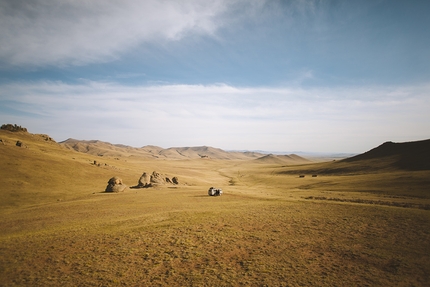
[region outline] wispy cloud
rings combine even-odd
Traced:
[[[223,85],[191,85],[131,86],[101,82],[84,82],[78,86],[59,82],[23,82],[1,85],[0,102],[4,109],[0,116],[0,120],[7,123],[18,111],[21,115],[18,124],[28,127],[30,131],[47,133],[60,141],[72,136],[81,139],[98,139],[137,146],[154,144],[166,147],[175,146],[211,145],[229,149],[252,149],[333,151],[360,152],[363,146],[371,147],[387,140],[402,141],[430,137],[430,117],[427,112],[430,107],[430,86],[408,87],[370,87],[319,89],[281,88],[252,88]]]
[[[224,17],[229,9],[241,2],[244,10],[253,9],[252,1],[228,1],[224,0],[208,1],[195,0],[175,1],[168,1],[149,0],[144,1],[130,0],[119,1],[113,0],[96,0],[92,1],[76,0],[49,1],[45,0],[18,1],[1,1],[0,6],[0,59],[10,65],[79,65],[109,61],[115,59],[124,52],[142,43],[172,41],[178,40],[190,34],[197,34],[214,36],[218,28],[225,24]]]

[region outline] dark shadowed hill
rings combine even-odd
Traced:
[[[343,160],[343,162],[350,162],[350,163],[369,160],[375,160],[379,159],[382,161],[389,159],[393,160],[391,164],[394,167],[406,170],[430,170],[430,140],[426,140],[400,143],[386,142],[381,145],[362,154]]]
[[[292,166],[286,167],[278,171],[279,174],[305,174],[328,175],[353,175],[371,173],[403,171],[417,171],[430,170],[430,140],[424,140],[420,141],[399,143],[387,142],[366,152],[343,160],[323,162],[295,167]]]

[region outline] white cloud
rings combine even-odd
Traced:
[[[71,137],[82,139],[97,139],[137,146],[153,144],[165,147],[182,146],[210,145],[228,149],[304,150],[313,151],[362,152],[388,140],[397,141],[419,140],[430,137],[430,116],[427,112],[430,108],[430,86],[410,87],[383,87],[316,89],[278,88],[246,88],[223,85],[179,85],[131,87],[112,83],[84,82],[78,86],[59,82],[41,82],[23,83],[2,84],[0,91],[0,103],[3,107],[0,114],[0,120],[4,123],[19,119],[16,123],[27,127],[32,132],[47,133],[59,141]]]
[[[55,1],[43,0],[17,1],[1,1],[0,9],[0,60],[11,65],[81,65],[90,63],[110,61],[126,51],[142,43],[149,42],[158,42],[179,40],[189,34],[200,34],[214,36],[218,28],[225,24],[224,17],[226,11],[239,3],[245,4],[243,9],[252,9],[251,2],[239,0],[234,1],[220,0],[213,1],[197,0],[176,1],[172,0],[147,0],[143,1],[133,0],[94,0],[90,1],[82,0],[61,0]]]

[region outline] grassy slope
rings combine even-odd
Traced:
[[[367,173],[363,172],[319,175],[316,179],[309,176],[313,171],[331,168],[327,163],[288,167],[258,163],[253,161],[191,160],[176,161],[143,159],[136,157],[122,157],[118,160],[107,157],[96,157],[67,150],[38,136],[1,132],[0,138],[7,140],[8,145],[0,146],[1,172],[4,183],[1,190],[0,255],[0,286],[111,286],[120,285],[165,286],[426,286],[430,279],[430,211],[417,208],[402,208],[382,205],[305,199],[312,196],[393,201],[428,203],[429,171],[405,172],[397,170]],[[132,189],[120,194],[102,193],[110,176],[119,175],[127,185],[134,185],[142,173],[154,170],[179,178],[181,185],[140,190]],[[205,190],[212,185],[223,188],[225,194],[220,197],[208,197]],[[17,138],[28,144],[27,150],[12,145]],[[108,164],[100,167],[92,165],[93,160]],[[297,178],[300,173],[306,174],[306,178]]]

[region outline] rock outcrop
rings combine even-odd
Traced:
[[[105,192],[123,192],[127,187],[124,183],[123,185],[122,179],[116,176],[109,179],[108,184],[106,188]]]
[[[156,171],[153,171],[152,174],[151,174],[144,172],[140,178],[139,177],[138,183],[137,185],[132,187],[133,188],[145,188],[157,186],[159,185],[170,184],[176,185],[180,183],[178,177],[173,177],[171,178],[167,176]]]
[[[144,172],[140,178],[139,179],[137,187],[142,188],[150,187],[151,185],[151,176],[145,172]]]
[[[18,125],[14,124],[3,124],[0,128],[0,129],[7,130],[13,132],[27,132],[27,129]]]
[[[156,184],[154,185],[160,184],[164,184],[165,182],[165,178],[159,173],[155,171],[153,171],[152,175],[151,173],[150,182],[152,184]]]

